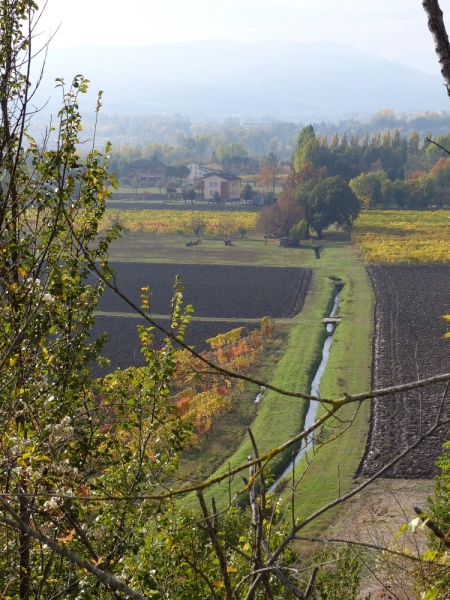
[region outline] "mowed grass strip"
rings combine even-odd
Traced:
[[[334,334],[328,363],[320,385],[320,396],[327,398],[342,398],[343,392],[356,393],[371,389],[374,294],[366,270],[355,249],[347,248],[353,256],[353,268],[345,268],[337,272],[345,284],[340,297],[338,317],[342,319]],[[339,496],[348,492],[355,483],[355,476],[365,451],[370,419],[370,403],[367,401],[359,406],[354,404],[344,408],[339,415],[341,419],[353,422],[350,428],[337,439],[322,446],[315,454],[308,468],[304,458],[299,461],[295,471],[297,479],[304,473],[301,483],[296,490],[294,496],[295,519],[304,519]],[[310,535],[319,535],[335,521],[340,507],[326,513],[308,526],[307,531]],[[292,499],[291,473],[286,479],[286,488],[282,496],[289,519]],[[338,432],[336,420],[324,432],[324,439],[329,439]],[[323,415],[324,409],[319,406],[318,415]]]
[[[155,236],[147,235],[125,236],[115,241],[110,254],[110,263],[119,262],[189,264],[237,265],[252,266],[319,268],[330,268],[332,273],[337,264],[351,262],[346,252],[341,250],[349,245],[349,234],[331,228],[325,232],[325,239],[320,241],[302,241],[300,247],[296,248],[279,247],[279,239],[264,240],[262,236],[255,235],[245,239],[233,239],[233,246],[225,246],[223,240],[202,238],[202,243],[194,247],[185,247],[186,241],[191,238],[182,238],[175,236]],[[315,248],[320,247],[320,259],[316,258]]]
[[[302,318],[293,328],[289,336],[282,356],[275,371],[271,384],[290,391],[308,393],[313,377],[321,358],[321,350],[326,334],[322,319],[330,310],[333,299],[334,283],[319,270],[314,272],[310,288],[301,314]],[[251,427],[260,453],[266,452],[298,434],[302,429],[309,402],[281,395],[271,391],[266,391],[259,407],[258,413]],[[224,507],[235,492],[243,488],[243,482],[239,476],[229,483],[225,482],[208,490],[207,496],[214,496],[219,506]],[[244,464],[248,456],[254,454],[250,440],[247,436],[239,448],[215,474],[220,474],[239,465]],[[280,474],[290,458],[291,449],[271,460],[271,469],[276,474]]]
[[[279,240],[275,239],[265,242],[262,237],[254,236],[244,239],[233,239],[232,246],[225,246],[224,241],[219,239],[213,239],[201,238],[201,244],[193,247],[186,247],[185,243],[196,238],[195,236],[184,238],[176,236],[125,235],[115,242],[110,254],[111,262],[167,263],[176,264],[201,264],[288,267],[314,267],[318,265],[313,248],[314,244],[307,242],[303,243],[299,248],[287,248],[279,246]]]

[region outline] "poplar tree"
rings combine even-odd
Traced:
[[[410,137],[409,144],[409,153],[412,154],[417,154],[419,151],[419,136],[417,132],[413,132]]]
[[[311,163],[317,168],[319,161],[319,143],[316,137],[314,129],[312,125],[307,125],[300,133],[297,140],[294,156],[294,169],[298,172],[307,163]]]
[[[357,133],[352,136],[351,145],[354,147],[358,147],[359,145],[359,134]]]

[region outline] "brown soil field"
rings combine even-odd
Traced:
[[[218,318],[260,318],[267,315],[276,318],[289,318],[300,312],[311,280],[311,270],[296,268],[238,266],[191,264],[173,265],[165,263],[136,263],[114,262],[110,265],[115,271],[118,288],[140,307],[140,287],[150,286],[151,298],[151,310],[152,314],[169,315],[175,275],[181,275],[185,289],[183,293],[185,304],[193,304],[195,311],[194,316]],[[132,309],[119,297],[107,289],[99,305],[99,310],[110,312],[128,312]]]
[[[116,281],[119,288],[140,307],[140,287],[149,285],[151,293],[151,312],[155,315],[169,315],[175,275],[181,274],[185,288],[183,294],[185,303],[194,304],[194,317],[202,317],[202,320],[193,320],[187,329],[185,341],[200,351],[208,349],[205,339],[241,326],[249,331],[258,327],[258,320],[266,315],[275,318],[291,318],[300,312],[310,285],[312,271],[308,269],[290,268],[202,265],[176,265],[152,263],[111,263],[116,272]],[[131,316],[110,315],[104,314],[97,316],[90,335],[95,338],[102,332],[108,332],[108,341],[102,354],[112,361],[108,369],[94,369],[96,376],[119,368],[144,365],[136,325],[145,323],[144,319],[132,318],[132,308],[108,289],[99,304],[99,310],[105,313],[130,313]],[[170,324],[166,318],[156,321],[166,327]],[[227,321],[209,321],[215,319],[231,319]],[[245,319],[254,319],[256,322],[246,322]],[[161,340],[163,336],[157,333],[157,339]]]
[[[359,494],[347,501],[339,518],[327,533],[326,537],[342,539],[396,550],[417,559],[426,550],[428,538],[427,531],[419,527],[416,532],[406,531],[399,537],[395,537],[401,526],[416,517],[413,507],[427,508],[427,499],[433,491],[433,480],[391,479],[378,480]],[[370,592],[372,600],[419,600],[413,591],[414,579],[413,575],[417,565],[414,561],[385,553],[381,560],[378,550],[365,548],[361,556],[363,563],[361,589],[359,598],[365,598]]]
[[[388,267],[369,267],[368,271],[374,288],[376,299],[373,371],[373,387],[377,389],[400,384],[446,372],[450,366],[450,340],[441,338],[449,329],[441,315],[450,314],[450,266],[392,266]],[[370,476],[386,464],[396,454],[418,439],[421,431],[426,431],[434,422],[444,390],[444,385],[435,385],[430,387],[401,394],[395,394],[373,401],[371,429],[366,456],[361,468],[361,475]],[[431,478],[438,472],[434,462],[442,452],[442,443],[449,437],[445,428],[433,437],[426,440],[387,473],[387,477],[404,478]],[[444,409],[450,413],[448,403]]]

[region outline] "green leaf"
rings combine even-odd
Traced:
[[[394,539],[396,539],[402,535],[408,528],[408,524],[403,524],[394,535]]]
[[[422,594],[421,596],[421,600],[435,600],[435,599],[437,596],[438,591],[434,588],[425,593],[425,595]]]

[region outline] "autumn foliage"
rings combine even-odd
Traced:
[[[212,430],[215,420],[224,412],[232,409],[235,395],[242,388],[243,383],[220,374],[212,374],[202,361],[194,357],[186,349],[177,353],[177,363],[174,400],[178,415],[191,424],[193,429],[192,442],[198,441]],[[240,327],[209,339],[210,351],[205,353],[208,358],[226,370],[241,373],[246,373],[255,365],[261,352],[267,347],[267,340],[274,335],[275,323],[270,317],[264,317],[261,321],[260,327],[243,336],[244,328]]]
[[[140,211],[128,210],[117,210],[107,209],[102,219],[100,228],[102,232],[112,225],[117,223],[121,226],[124,233],[132,235],[141,234],[162,236],[167,235],[192,236],[197,234],[195,224],[201,222],[201,233],[206,237],[231,237],[240,236],[239,231],[243,228],[250,233],[254,230],[258,214],[252,212],[197,211],[161,210],[144,210]]]

